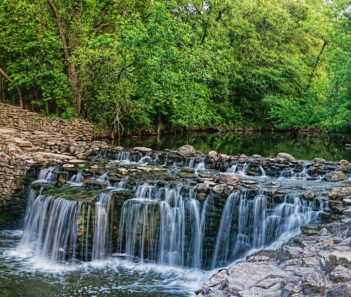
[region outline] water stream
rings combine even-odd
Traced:
[[[114,183],[110,182],[110,169],[92,178],[106,185],[94,199],[68,198],[52,195],[46,195],[44,189],[29,191],[23,231],[5,231],[0,233],[0,261],[6,268],[0,271],[0,291],[9,292],[10,283],[14,281],[21,285],[15,290],[18,294],[22,283],[33,287],[35,282],[45,293],[41,296],[188,296],[208,278],[214,270],[227,265],[253,251],[264,247],[277,248],[299,233],[301,226],[318,220],[320,214],[327,206],[323,202],[305,201],[297,197],[300,185],[309,183],[315,188],[324,183],[319,179],[311,180],[306,165],[301,169],[284,169],[277,178],[269,176],[261,164],[258,168],[260,175],[249,176],[249,163],[231,165],[226,171],[258,184],[259,191],[254,193],[249,188],[241,187],[226,195],[219,196],[212,192],[208,193],[204,199],[198,199],[197,183],[177,182],[160,183],[156,180],[133,182],[131,187],[128,175]],[[158,154],[154,156],[147,154],[136,157],[128,152],[118,152],[110,163],[133,168],[153,164],[165,169],[170,173],[181,171],[181,165]],[[213,169],[207,169],[204,159],[190,158],[185,161],[187,173],[198,179],[213,173]],[[38,178],[33,184],[55,184],[58,177],[54,168],[40,170]],[[272,200],[267,191],[272,182],[292,190],[279,201]],[[84,171],[78,171],[67,178],[67,185],[75,189],[84,189]],[[119,192],[131,189],[135,196],[118,203]],[[34,290],[28,289],[28,296],[37,296]]]

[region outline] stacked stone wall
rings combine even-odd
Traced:
[[[0,103],[0,127],[13,128],[25,132],[29,132],[40,131],[50,133],[56,133],[69,138],[82,141],[91,141],[94,135],[93,126],[88,122],[75,120],[71,122],[67,120],[59,118],[52,118],[44,116],[41,116],[37,113],[15,106],[10,105],[8,104]]]

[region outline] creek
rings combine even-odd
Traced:
[[[300,161],[276,161],[258,156],[251,158],[239,157],[214,161],[199,153],[184,155],[173,152],[156,152],[142,149],[129,151],[107,151],[98,153],[89,164],[44,168],[28,190],[26,211],[23,230],[0,231],[0,296],[189,296],[196,290],[217,270],[243,258],[247,255],[262,248],[276,249],[300,233],[300,226],[319,221],[329,210],[327,199],[302,199],[306,189],[320,191],[322,198],[332,183],[324,180],[325,175],[336,170],[335,163],[327,163],[321,170],[314,162]]]

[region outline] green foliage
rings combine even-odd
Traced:
[[[324,125],[330,130],[343,131],[351,128],[348,119],[351,113],[350,98],[350,54],[351,48],[350,19],[345,10],[349,1],[341,0],[331,3],[321,0],[307,0],[303,1],[257,0],[162,1],[140,0],[35,0],[29,1],[17,0],[13,1],[0,1],[0,67],[10,78],[2,77],[1,81],[7,100],[13,103],[18,102],[18,89],[22,92],[25,106],[43,113],[62,116],[66,118],[80,117],[90,120],[99,129],[107,131],[113,136],[117,134],[172,129],[230,128],[236,125],[250,125],[260,127],[302,128]]]

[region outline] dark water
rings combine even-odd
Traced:
[[[155,137],[122,139],[120,145],[126,148],[132,148],[136,146],[144,146],[152,148],[156,150],[171,149],[176,149],[185,144],[193,145],[196,149],[204,153],[214,150],[220,153],[232,155],[241,154],[251,155],[255,154],[259,154],[266,157],[274,157],[280,152],[286,152],[293,155],[296,159],[307,160],[312,160],[317,157],[325,159],[329,161],[338,161],[342,159],[351,160],[351,150],[347,150],[344,145],[337,143],[334,139],[305,135],[301,135],[295,136],[291,134],[261,134],[261,133],[245,135],[225,134],[220,135],[215,133],[211,134],[210,133],[198,134],[180,135],[166,135],[159,138]]]

